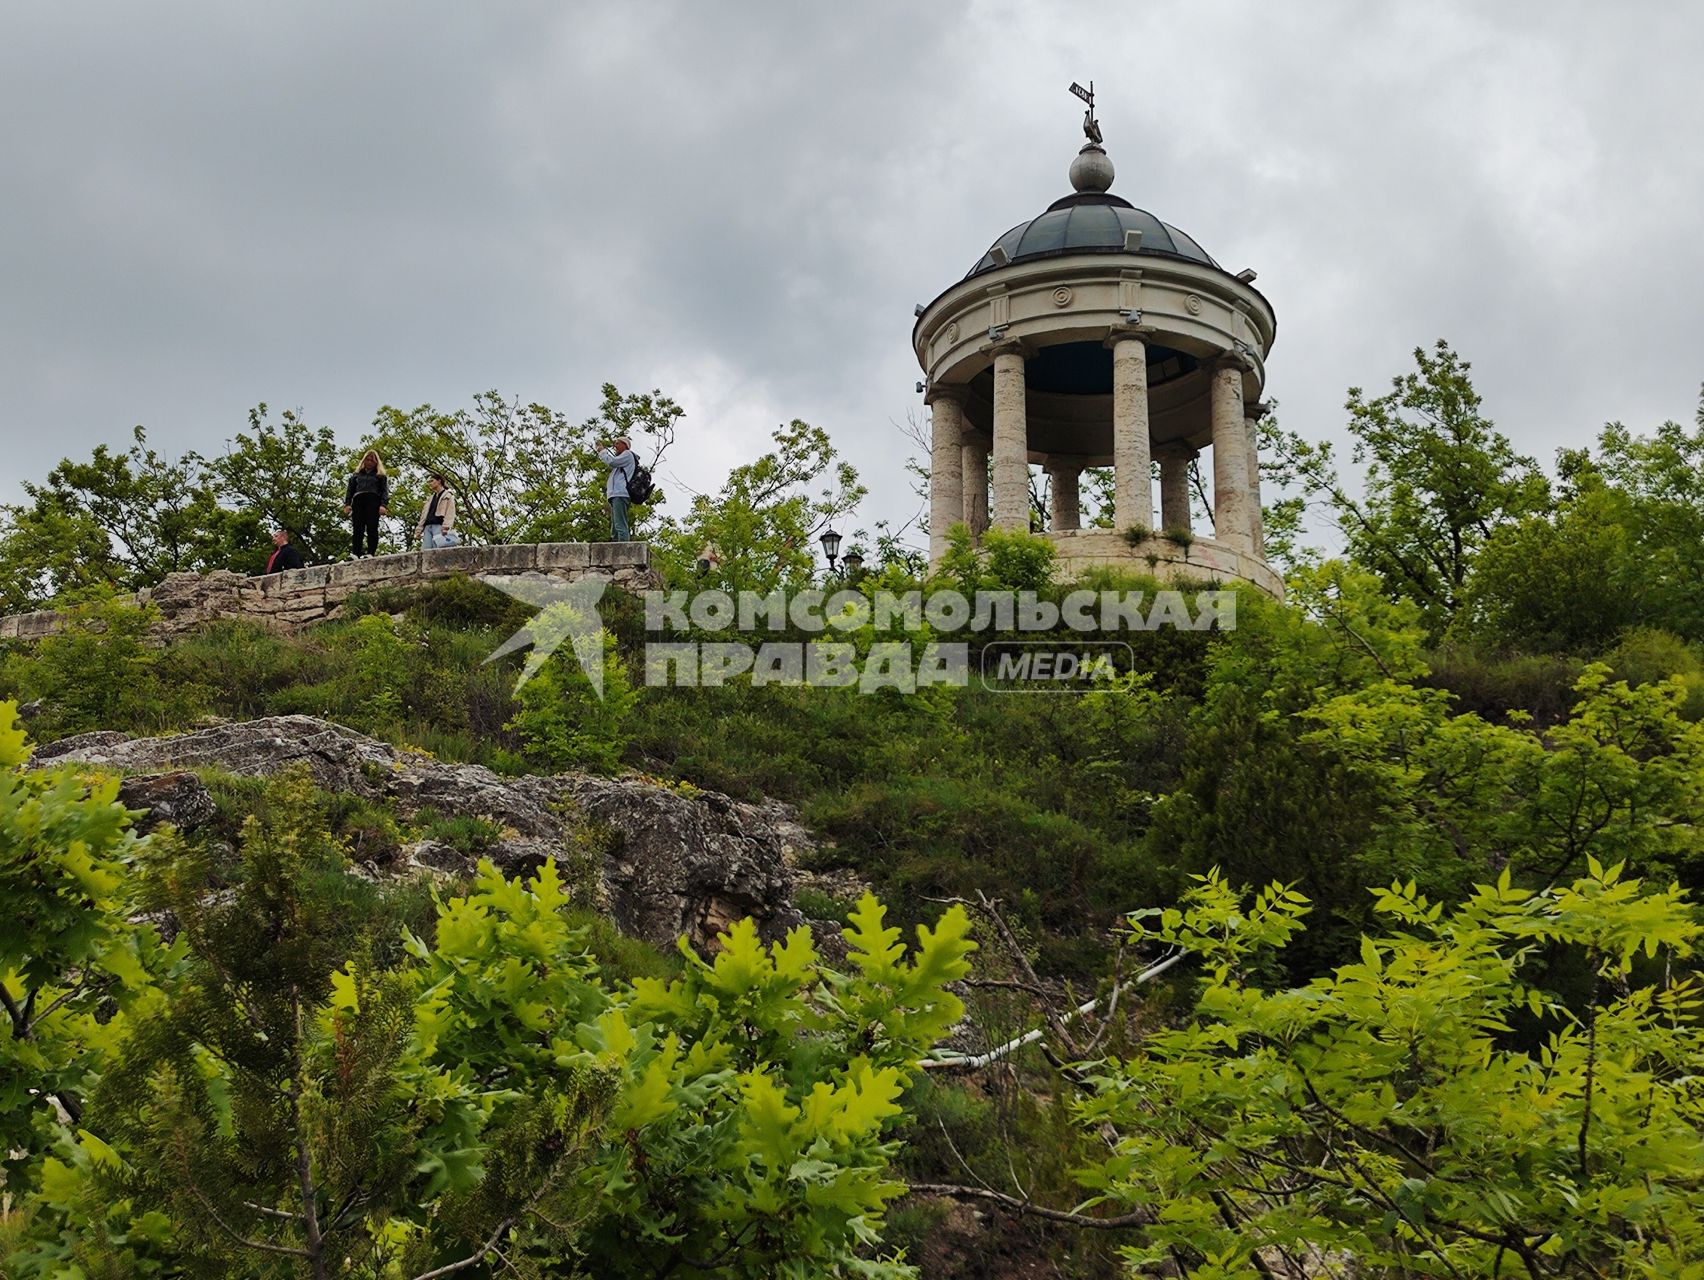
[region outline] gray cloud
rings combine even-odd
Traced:
[[[1346,386],[1382,387],[1416,345],[1447,335],[1473,362],[1489,411],[1522,448],[1545,459],[1614,416],[1642,429],[1692,412],[1704,369],[1693,283],[1704,271],[1695,213],[1704,195],[1691,55],[1704,35],[1704,12],[1678,5],[1618,23],[1584,3],[1398,6],[1337,4],[1060,7],[1012,4],[493,6],[123,4],[15,7],[0,20],[0,382],[0,493],[140,421],[167,447],[216,450],[256,400],[299,406],[354,441],[380,403],[457,403],[490,386],[583,413],[603,380],[677,394],[695,431],[674,468],[681,485],[703,487],[793,415],[827,425],[875,489],[868,516],[911,513],[896,421],[917,411],[910,308],[954,282],[994,237],[1063,193],[1080,117],[1064,86],[1094,77],[1121,194],[1191,233],[1228,267],[1254,266],[1281,319],[1269,384],[1289,427],[1336,435]]]

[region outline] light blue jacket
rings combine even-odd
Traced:
[[[611,448],[599,449],[597,456],[601,462],[610,467],[610,471],[606,486],[606,496],[625,498],[629,497],[628,482],[637,466],[637,458],[631,449],[618,454]]]

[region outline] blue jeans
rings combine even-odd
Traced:
[[[422,550],[432,550],[457,546],[460,542],[459,535],[453,530],[446,530],[440,525],[425,525],[422,530]]]
[[[630,501],[627,497],[612,497],[609,500],[612,516],[612,541],[625,542],[631,539],[631,532],[628,513]]]

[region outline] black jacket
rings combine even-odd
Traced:
[[[345,505],[353,505],[357,496],[376,496],[380,506],[389,504],[389,484],[387,476],[373,472],[356,471],[350,475],[346,487]]]
[[[266,573],[274,573],[303,568],[304,562],[300,553],[293,544],[286,543],[282,546],[275,548],[275,552],[268,557]]]

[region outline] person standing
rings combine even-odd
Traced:
[[[388,514],[389,482],[377,451],[369,449],[363,456],[357,468],[347,481],[344,511],[351,518],[352,554],[357,557],[377,554],[379,517]]]
[[[280,527],[273,532],[274,549],[268,559],[264,573],[268,575],[289,570],[304,568],[304,561],[299,551],[290,542],[289,531]]]
[[[622,542],[630,540],[629,507],[630,503],[628,483],[637,467],[637,457],[632,453],[629,440],[619,438],[599,448],[596,457],[610,469],[605,491],[611,510],[611,541]]]
[[[430,498],[422,510],[415,532],[423,550],[433,550],[460,545],[459,535],[454,532],[456,509],[454,495],[448,490],[443,474],[433,473],[428,479]]]

